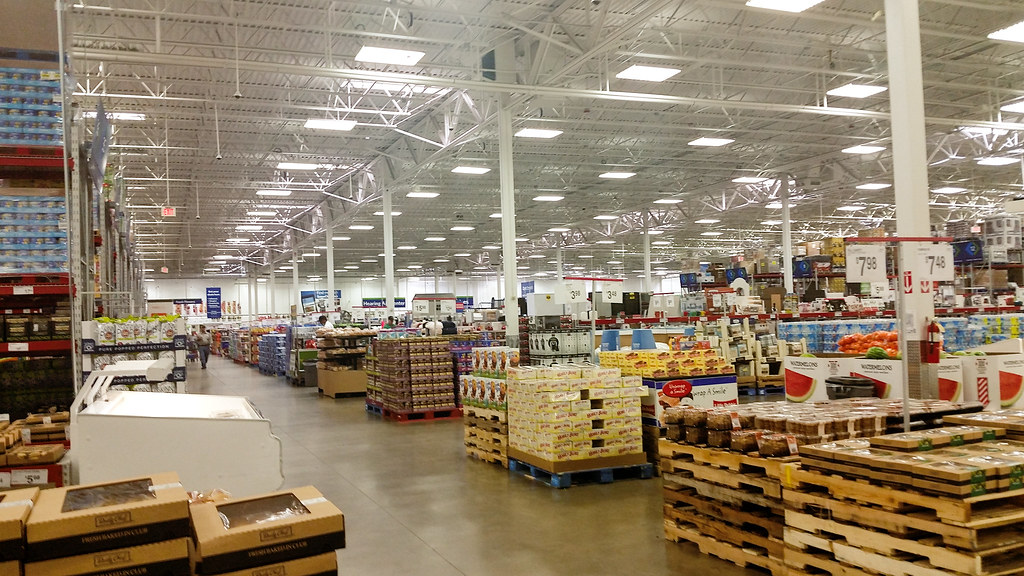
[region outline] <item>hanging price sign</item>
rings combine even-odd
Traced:
[[[846,281],[851,282],[887,282],[885,245],[881,243],[868,243],[866,244],[850,244],[846,246]]]
[[[570,280],[565,282],[567,298],[569,302],[574,303],[583,302],[587,301],[587,295],[585,287],[585,282],[581,280]]]
[[[455,314],[456,310],[456,299],[445,299],[440,301],[440,313],[443,315],[450,315]]]
[[[602,298],[605,303],[622,304],[622,282],[613,282],[605,281],[601,291],[603,291]]]
[[[928,243],[915,246],[913,262],[915,279],[931,282],[940,281],[954,281],[954,273],[953,250],[952,244],[944,243],[935,244]]]
[[[430,301],[423,299],[414,299],[413,302],[413,311],[412,309],[414,315],[428,315],[430,312]]]

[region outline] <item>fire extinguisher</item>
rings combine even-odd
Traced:
[[[943,334],[944,330],[940,324],[933,319],[929,323],[926,330],[927,334],[926,347],[924,358],[924,363],[935,364],[939,363],[942,349],[943,339]]]

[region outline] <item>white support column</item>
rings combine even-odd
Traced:
[[[894,174],[894,188],[898,237],[930,237],[928,173],[919,13],[918,3],[901,0],[885,0],[885,8]],[[897,291],[902,287],[902,273],[911,272],[913,293],[902,295],[899,313],[900,344],[904,359],[905,397],[919,398],[931,395],[923,384],[935,378],[922,377],[921,344],[926,338],[926,322],[934,316],[934,306],[931,294],[921,294],[915,271],[904,266],[905,260],[901,257],[901,279],[897,284]],[[912,245],[903,244],[899,247],[901,256],[912,249]]]
[[[643,242],[644,270],[644,280],[643,284],[645,292],[649,294],[653,293],[652,271],[651,262],[651,243],[648,222],[649,215],[645,217],[644,225]]]
[[[433,290],[435,294],[440,292],[440,273],[435,267],[434,272],[434,285]]]
[[[787,294],[794,293],[792,229],[790,206],[790,187],[791,183],[795,183],[789,175],[780,176],[785,180],[781,187],[782,219],[782,254],[780,264],[783,272],[784,286]]]
[[[271,263],[268,281],[267,284],[269,310],[270,314],[277,314],[275,298],[276,284],[276,275],[273,263]]]
[[[560,282],[564,281],[564,272],[563,249],[560,245],[556,249],[556,258],[557,274],[557,278]]]
[[[499,159],[502,232],[502,247],[504,278],[504,301],[507,345],[515,347],[519,346],[518,315],[519,309],[517,300],[516,237],[515,195],[513,161],[512,111],[507,106],[507,102],[501,102],[499,113]]]
[[[247,289],[248,309],[249,325],[252,326],[255,319],[253,303],[253,296],[254,284],[253,273],[250,267],[246,266],[247,282]]]
[[[296,307],[296,315],[300,318],[303,314],[301,296],[299,288],[299,276],[298,251],[293,249],[292,262],[292,296],[291,300]]]
[[[325,225],[326,247],[326,277],[328,294],[327,299],[327,311],[336,311],[338,306],[334,297],[335,291],[335,267],[333,243],[333,223],[329,222]]]
[[[392,191],[386,187],[383,192],[383,211],[385,274],[384,287],[387,311],[385,316],[393,316],[395,305],[395,278],[392,203]],[[411,300],[407,305],[411,307]]]

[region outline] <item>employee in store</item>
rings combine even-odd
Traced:
[[[210,353],[212,342],[212,334],[206,330],[205,325],[199,325],[199,331],[196,335],[196,342],[198,349],[201,365],[201,369],[206,369]]]
[[[318,321],[322,328],[327,329],[333,329],[334,327],[333,323],[330,321],[326,315],[322,315],[318,317]]]
[[[457,326],[449,315],[445,320],[442,321],[442,328],[441,335],[453,335],[458,333]]]

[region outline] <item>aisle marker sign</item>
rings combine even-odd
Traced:
[[[570,280],[565,283],[569,303],[587,302],[587,295],[584,280]]]
[[[880,243],[873,243],[861,244],[851,243],[846,246],[846,281],[851,282],[887,282],[886,265],[886,256],[885,245]]]
[[[937,244],[927,243],[916,247],[914,253],[913,268],[920,282],[954,281],[954,269],[953,246],[948,243],[941,243]]]

